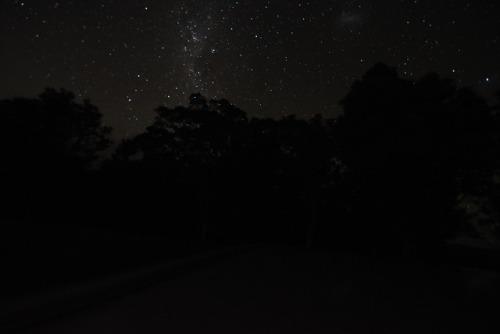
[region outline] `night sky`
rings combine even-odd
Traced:
[[[418,78],[431,70],[455,79],[459,86],[471,86],[489,100],[500,86],[500,2],[496,0],[447,0],[283,1],[214,1],[62,0],[58,1],[34,0],[18,1],[4,0],[0,12],[0,70],[1,76],[0,99],[16,97],[37,97],[46,87],[65,88],[97,105],[103,114],[105,123],[113,127],[115,139],[137,134],[153,121],[155,107],[162,105],[173,106],[186,104],[190,93],[200,92],[208,98],[226,98],[251,116],[280,118],[291,113],[307,118],[319,112],[332,117],[340,112],[338,102],[347,92],[352,83],[377,62],[381,61],[398,68],[403,76]]]

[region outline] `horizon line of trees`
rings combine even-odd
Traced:
[[[102,125],[102,114],[87,99],[79,105],[71,92],[48,89],[37,99],[16,99],[0,101],[0,124],[4,156],[0,169],[7,198],[0,213],[1,220],[24,220],[41,223],[55,222],[111,229],[162,233],[170,237],[228,242],[270,242],[362,248],[369,250],[419,252],[437,249],[448,238],[463,232],[492,240],[500,236],[499,220],[500,196],[500,114],[498,105],[490,106],[470,88],[457,88],[453,81],[431,73],[417,80],[401,79],[395,68],[377,63],[362,76],[340,102],[344,111],[338,118],[327,119],[319,114],[306,121],[291,115],[279,120],[252,118],[226,100],[208,100],[200,94],[191,94],[188,106],[157,107],[155,120],[144,132],[130,139],[123,139],[112,156],[96,169],[91,168],[99,153],[109,147],[111,128]]]

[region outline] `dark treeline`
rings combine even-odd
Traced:
[[[2,188],[5,195],[0,213],[3,221],[26,221],[36,224],[74,224],[111,230],[161,234],[167,237],[228,243],[264,242],[341,247],[374,251],[418,252],[436,250],[444,240],[463,232],[490,239],[498,235],[500,145],[500,128],[498,106],[491,107],[471,89],[455,87],[454,82],[432,73],[416,81],[400,78],[394,68],[378,63],[356,82],[341,103],[345,113],[335,119],[325,119],[319,114],[305,121],[290,115],[279,120],[251,118],[226,100],[207,100],[199,94],[191,95],[188,107],[159,107],[153,124],[135,138],[123,140],[112,156],[98,168],[91,168],[100,153],[109,146],[110,128],[102,126],[99,110],[87,101],[76,103],[72,93],[47,89],[38,99],[15,99],[0,101],[0,122],[3,154],[1,168]]]

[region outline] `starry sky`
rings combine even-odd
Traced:
[[[101,109],[106,124],[114,128],[113,139],[135,136],[153,121],[155,107],[186,105],[189,94],[200,92],[208,98],[226,98],[251,116],[280,118],[291,113],[305,119],[319,112],[331,118],[340,112],[338,102],[348,91],[353,82],[377,62],[384,62],[397,68],[402,76],[417,78],[430,71],[455,79],[459,86],[470,86],[486,98],[493,100],[493,93],[500,88],[500,0],[326,0],[316,1],[198,0],[100,0],[4,0],[0,12],[0,99],[16,97],[36,97],[47,87],[64,88],[75,93],[79,99],[88,98]]]

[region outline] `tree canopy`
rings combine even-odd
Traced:
[[[461,223],[457,208],[460,193],[472,193],[491,181],[492,173],[498,166],[498,119],[492,115],[486,101],[467,88],[458,89],[452,81],[432,73],[416,81],[403,79],[398,76],[396,70],[383,64],[378,64],[368,71],[361,80],[355,82],[350,92],[341,102],[345,112],[337,121],[335,136],[340,148],[339,158],[347,165],[349,181],[352,188],[353,224],[361,225],[367,239],[376,239],[386,244],[393,239],[407,244],[432,243],[453,235]]]
[[[109,144],[110,128],[103,126],[99,110],[87,101],[76,103],[71,92],[48,89],[37,99],[19,99],[0,101],[0,127],[6,163],[2,165],[2,174],[12,194],[12,203],[28,203],[31,209],[13,205],[14,210],[34,212],[63,205],[67,211],[82,212],[81,219],[116,228],[141,229],[184,238],[237,242],[263,241],[346,247],[385,252],[397,250],[404,254],[434,251],[447,239],[464,232],[499,235],[500,128],[498,106],[490,106],[470,88],[457,88],[454,81],[432,72],[415,81],[400,77],[396,69],[383,64],[376,64],[354,83],[341,103],[343,114],[331,120],[319,115],[303,120],[289,114],[280,119],[252,118],[225,99],[209,100],[200,94],[191,94],[187,106],[158,107],[152,124],[141,134],[122,141],[110,159],[97,171],[89,174],[88,167]]]
[[[38,99],[26,99],[22,98],[0,101],[0,143],[3,154],[1,173],[4,186],[11,195],[7,207],[12,211],[23,212],[30,215],[35,211],[46,210],[48,203],[56,197],[60,200],[64,188],[67,192],[68,183],[73,183],[96,160],[100,152],[107,148],[110,143],[108,135],[112,129],[101,124],[102,116],[98,109],[87,100],[82,103],[75,102],[75,96],[70,92],[63,90],[46,89]],[[55,200],[51,210],[58,211],[54,206],[64,204]]]

